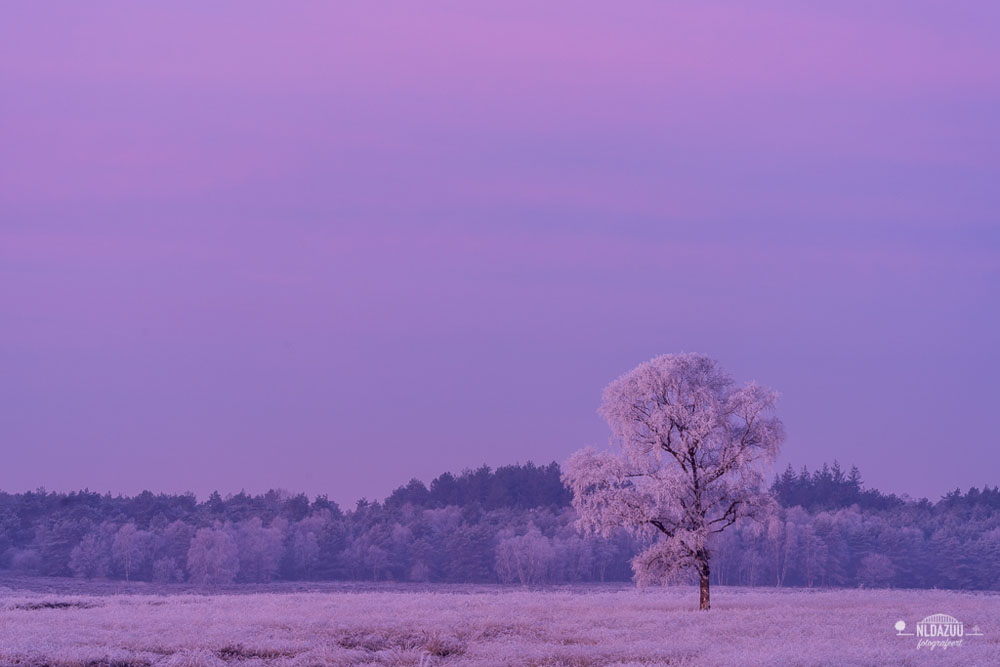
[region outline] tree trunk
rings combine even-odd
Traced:
[[[706,558],[699,564],[700,592],[700,601],[699,610],[710,610],[710,568],[708,559]]]

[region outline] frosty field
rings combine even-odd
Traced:
[[[939,591],[834,591],[715,588],[711,612],[696,612],[697,592],[687,587],[638,591],[628,587],[530,591],[489,587],[441,588],[408,591],[400,587],[383,590],[153,595],[76,595],[0,589],[0,665],[356,665],[784,665],[1000,665],[1000,596]],[[917,648],[917,638],[897,636],[893,624],[905,619],[908,633],[919,620],[941,612],[963,621],[967,632],[977,625],[983,636],[965,636],[962,645],[943,649]]]

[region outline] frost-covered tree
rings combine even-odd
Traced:
[[[159,583],[170,583],[183,581],[184,577],[183,572],[173,557],[165,557],[156,560],[153,564],[152,569],[152,581]]]
[[[554,557],[554,551],[550,540],[541,534],[537,527],[529,525],[527,532],[520,536],[505,536],[500,539],[495,550],[495,568],[502,583],[509,583],[516,579],[524,586],[542,583],[546,579]]]
[[[130,522],[121,526],[115,535],[112,546],[112,555],[115,563],[122,568],[126,581],[130,579],[133,572],[143,566],[148,555],[149,533],[136,528],[135,524]]]
[[[414,564],[409,573],[408,580],[415,582],[426,582],[430,580],[431,575],[431,571],[428,565],[422,561],[419,561]]]
[[[160,537],[159,546],[161,553],[161,557],[173,558],[177,564],[183,564],[186,560],[191,541],[196,531],[194,527],[179,520],[176,520],[165,527]]]
[[[187,558],[187,566],[192,582],[202,584],[230,584],[236,579],[240,564],[237,544],[227,531],[219,528],[203,528],[198,530],[195,536],[191,541]]]
[[[314,573],[319,560],[320,554],[319,542],[314,532],[303,532],[295,532],[290,549],[291,563],[296,576],[303,579],[309,579]]]
[[[108,546],[102,538],[101,531],[93,531],[85,536],[73,549],[70,556],[69,567],[75,576],[89,579],[106,577],[109,569],[110,559]]]
[[[762,484],[784,436],[781,422],[772,414],[778,394],[753,382],[739,387],[714,359],[698,354],[660,355],[625,374],[605,387],[600,413],[609,424],[617,451],[582,450],[570,457],[564,479],[573,492],[573,504],[580,516],[579,525],[584,531],[608,535],[620,525],[641,535],[660,537],[633,559],[633,568],[639,585],[665,581],[694,569],[700,582],[700,609],[709,609],[710,554],[708,539],[743,518],[766,515],[774,503]]]
[[[861,585],[873,588],[884,587],[888,585],[895,575],[895,569],[890,558],[882,554],[872,553],[864,556],[861,560],[858,569],[858,579]]]
[[[254,517],[237,525],[234,533],[239,555],[239,577],[241,581],[260,583],[270,581],[278,571],[284,551],[284,538],[285,526],[283,518],[274,520],[270,526],[265,527],[260,517]]]

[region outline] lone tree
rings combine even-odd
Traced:
[[[621,526],[636,534],[660,538],[631,561],[638,584],[663,583],[693,569],[700,581],[700,609],[709,610],[710,538],[745,517],[761,517],[770,512],[774,503],[763,482],[783,438],[783,426],[772,413],[778,394],[753,382],[739,388],[715,360],[700,354],[661,355],[624,374],[605,388],[599,413],[608,421],[617,451],[598,452],[590,448],[575,453],[568,461],[564,481],[570,486],[582,531],[606,535]]]

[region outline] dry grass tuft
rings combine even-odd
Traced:
[[[92,603],[60,601],[44,601],[40,602],[18,604],[13,606],[14,609],[25,610],[56,609],[87,609],[99,606]]]
[[[466,645],[456,639],[446,637],[437,632],[432,632],[427,634],[427,638],[424,644],[424,648],[430,655],[443,658],[460,655],[466,651]]]

